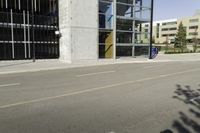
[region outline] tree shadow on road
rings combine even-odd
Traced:
[[[184,103],[188,106],[188,111],[186,112],[181,111],[178,113],[179,117],[178,119],[173,121],[172,128],[178,131],[178,133],[200,133],[200,89],[192,89],[191,86],[187,85],[187,86],[176,85],[177,89],[176,88],[175,94],[173,97],[173,98],[178,100]]]

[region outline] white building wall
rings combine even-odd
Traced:
[[[60,29],[62,36],[60,40],[60,59],[67,62],[71,62],[81,60],[97,60],[98,58],[98,0],[60,0],[59,2],[60,14],[59,12],[60,22]]]
[[[71,25],[70,27],[71,23],[71,4],[70,0],[59,0],[59,27],[61,35],[60,42],[59,41],[60,45],[60,60],[63,61],[70,63],[71,63],[72,59],[71,50]]]
[[[98,0],[73,0],[72,3],[72,24],[71,22],[72,30],[72,50],[73,60],[97,60],[98,56],[97,57],[98,53],[97,51],[98,49],[98,24]]]

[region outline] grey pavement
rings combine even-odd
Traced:
[[[62,69],[73,68],[91,66],[106,65],[115,64],[134,63],[145,63],[164,62],[174,62],[180,61],[178,62],[189,61],[200,61],[200,54],[198,53],[196,54],[185,54],[169,55],[159,54],[155,59],[151,60],[148,59],[143,57],[133,58],[120,58],[116,60],[108,59],[101,59],[97,61],[89,60],[84,60],[76,62],[70,63],[71,64],[63,62],[62,62],[56,59],[48,60],[36,60],[36,62],[35,63],[30,60],[9,61],[0,61],[0,74],[18,73],[27,72],[34,72],[48,70],[53,70]]]
[[[61,69],[46,71],[9,74],[0,75],[0,133],[159,133],[165,129],[169,129],[176,133],[199,133],[200,125],[200,104],[199,100],[200,94],[200,61],[191,61],[186,61],[159,62],[149,63],[125,63],[96,66]]]

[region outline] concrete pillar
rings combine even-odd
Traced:
[[[72,6],[71,0],[59,0],[59,28],[61,35],[61,37],[59,41],[60,45],[60,60],[66,62],[71,63],[72,61],[72,56],[71,49],[72,45],[71,42],[71,21],[72,17],[71,12],[71,4]]]
[[[98,56],[98,4],[98,0],[59,0],[59,19],[60,29],[62,36],[60,39],[60,60],[65,61],[70,63],[82,60],[96,60],[97,62]]]
[[[116,20],[117,22],[117,0],[113,0],[113,59],[116,59],[116,46],[117,48],[116,43],[116,36],[117,28],[116,30],[117,26],[116,27],[117,23]]]
[[[72,59],[73,61],[84,60],[96,60],[97,62],[98,56],[97,50],[98,46],[98,0],[72,0],[72,21],[71,25],[72,35]]]

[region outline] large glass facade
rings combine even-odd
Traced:
[[[59,45],[58,40],[59,38],[55,35],[55,31],[58,30],[58,0],[0,0],[0,60],[19,59],[29,59],[33,58],[34,54],[37,59],[52,58],[59,58]]]
[[[113,55],[113,0],[100,0],[99,3],[99,58],[111,58]]]
[[[99,0],[99,57],[102,58],[108,58],[126,56],[148,56],[149,52],[150,40],[150,30],[149,26],[151,19],[151,0]],[[115,53],[117,54],[113,56],[114,52]],[[149,25],[145,27],[144,25]]]

